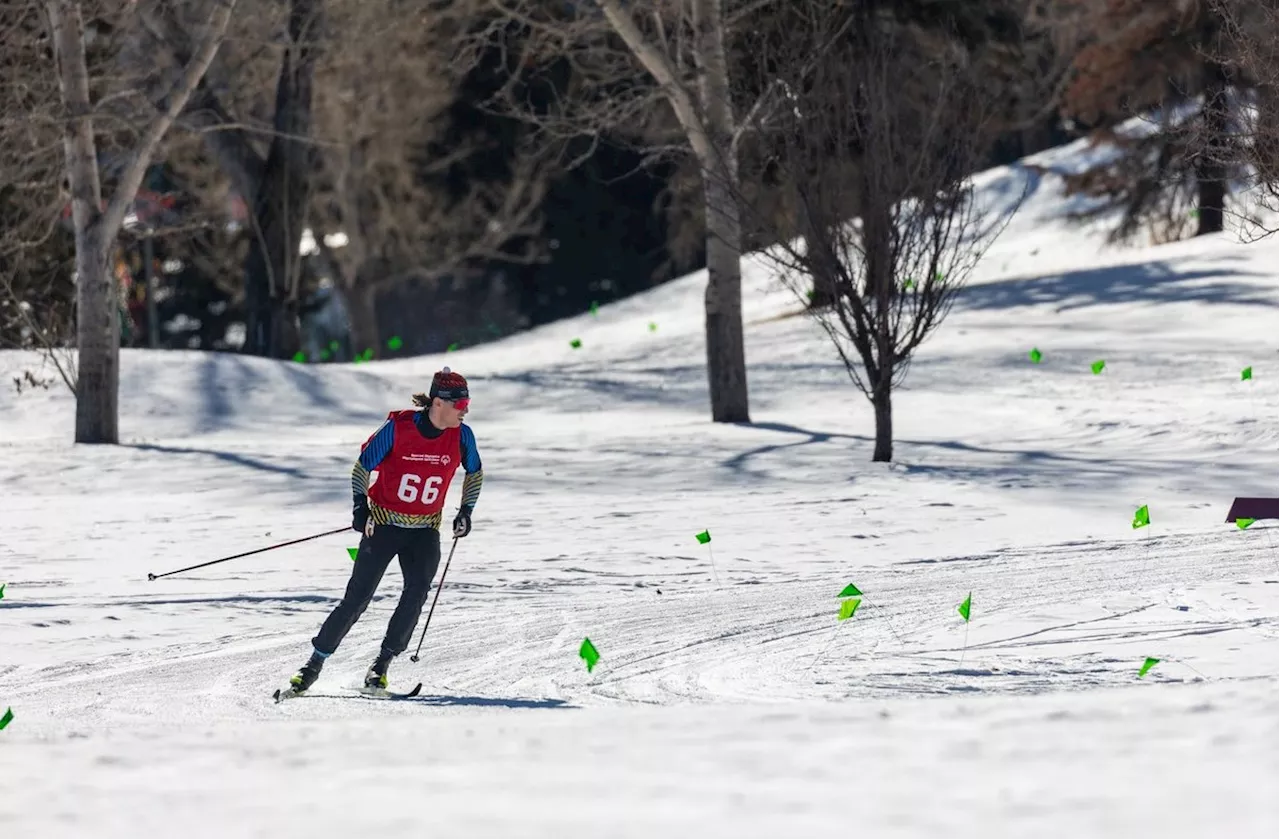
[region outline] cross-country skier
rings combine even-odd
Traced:
[[[403,578],[403,589],[378,655],[365,676],[365,689],[386,689],[389,662],[408,647],[440,560],[440,527],[446,494],[458,465],[465,469],[461,506],[452,523],[453,536],[460,538],[470,534],[472,512],[481,490],[483,474],[474,434],[462,421],[469,409],[469,393],[466,378],[446,367],[434,375],[428,393],[412,396],[417,410],[392,411],[382,426],[366,441],[352,470],[353,530],[363,533],[350,579],[342,599],[312,640],[314,654],[290,680],[292,693],[303,693],[317,680],[326,658],[332,654],[365,610],[393,556],[398,556]],[[376,477],[370,484],[370,473],[376,471]]]

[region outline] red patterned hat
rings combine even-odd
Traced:
[[[440,398],[448,401],[452,401],[469,398],[469,393],[467,381],[462,375],[452,371],[447,366],[440,371],[434,374],[429,392],[431,398]]]

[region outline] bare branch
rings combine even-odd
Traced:
[[[122,225],[126,212],[133,201],[157,146],[186,104],[191,94],[218,50],[237,0],[217,0],[206,27],[205,40],[186,68],[178,84],[170,94],[167,108],[152,121],[136,148],[132,161],[121,176],[119,182],[103,216],[102,226],[113,235]],[[112,235],[104,236],[102,259],[106,257],[105,249],[110,247]]]

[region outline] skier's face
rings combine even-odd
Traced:
[[[469,409],[469,399],[447,400],[437,398],[438,414],[441,421],[440,428],[454,428],[460,425],[467,414]]]

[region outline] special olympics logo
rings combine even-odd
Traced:
[[[441,460],[442,465],[447,466],[450,464],[451,460],[450,456],[444,455]]]

